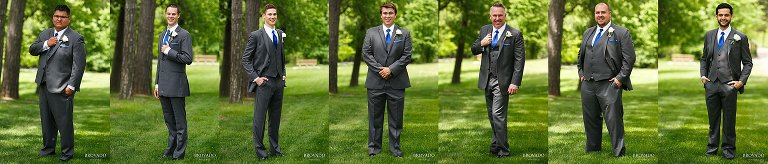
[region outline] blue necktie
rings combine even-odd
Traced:
[[[277,42],[278,44],[277,40],[278,38],[276,36],[275,30],[272,31],[273,44],[276,48],[277,46]]]
[[[386,41],[386,44],[389,45],[390,43],[390,31],[392,30],[388,29],[386,30],[387,34],[386,32],[386,39],[385,37]]]
[[[170,30],[167,30],[163,40],[163,45],[168,45],[168,42],[170,34]]]
[[[718,49],[721,48],[724,42],[725,33],[723,32],[721,32],[721,36],[718,42]]]
[[[494,33],[494,36],[492,42],[492,47],[493,47],[495,48],[498,41],[498,32],[500,31],[496,30]]]
[[[592,45],[593,47],[600,38],[602,34],[603,30],[604,29],[599,29],[599,31],[594,41],[593,41]]]

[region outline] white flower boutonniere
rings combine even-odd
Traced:
[[[172,40],[174,38],[179,34],[175,31],[171,31],[171,36],[170,34]]]
[[[610,27],[609,27],[608,31],[608,35],[609,37],[613,36],[613,34],[615,30],[614,28]]]
[[[286,33],[282,33],[282,37],[284,38],[288,36],[287,35]]]
[[[731,44],[735,43],[734,42],[734,41],[737,42],[741,40],[741,37],[737,34],[736,33],[733,37],[733,41],[732,39]]]
[[[506,31],[506,32],[505,36],[508,37],[512,37],[512,33],[510,31]]]
[[[398,28],[395,32],[396,35],[401,35],[402,33],[403,32],[399,29]]]
[[[68,37],[65,35],[61,37],[63,38],[60,39],[61,44],[62,43],[68,42]]]

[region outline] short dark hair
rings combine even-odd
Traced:
[[[57,7],[56,5],[54,12],[57,11],[62,11],[67,13],[67,15],[70,15],[70,10],[68,6],[66,5],[58,5]]]
[[[380,13],[380,15],[382,10],[381,9],[386,8],[392,8],[394,11],[396,15],[397,13],[397,8],[395,4],[391,2],[386,2],[380,5]]]
[[[166,10],[167,12],[168,8],[176,8],[177,10],[177,14],[180,14],[181,12],[181,10],[179,6],[175,4],[171,3],[172,4],[167,5]]]
[[[277,12],[277,10],[276,6],[270,3],[266,3],[268,4],[265,4],[263,11],[263,13],[266,13],[266,10],[271,9],[275,9]]]
[[[725,8],[729,9],[731,15],[733,15],[733,10],[732,6],[727,3],[723,3],[719,4],[716,8],[715,13],[716,16],[718,14],[718,10],[720,9],[724,9]]]
[[[502,3],[498,2],[494,2],[491,6],[492,7],[498,7],[502,8],[506,10],[506,8]]]

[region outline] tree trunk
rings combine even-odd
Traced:
[[[460,79],[461,71],[461,67],[463,60],[465,48],[465,38],[460,35],[455,35],[460,38],[458,38],[457,48],[454,67],[452,81],[451,79],[451,84],[460,84],[461,82],[461,77]],[[465,11],[463,15],[462,13],[461,20],[461,28],[456,30],[456,33],[459,34],[463,30],[467,29],[468,19],[466,15],[468,11],[462,6],[463,10]]]
[[[5,45],[4,43],[5,29],[4,31],[6,14],[7,6],[7,0],[0,0],[0,73],[2,72],[3,61],[1,59],[3,59],[3,48],[6,47],[1,45]]]
[[[561,59],[562,41],[562,37],[564,10],[565,4],[564,0],[551,0],[550,5],[548,17],[548,42],[547,46],[548,54],[548,92],[549,96],[561,96],[560,87],[560,79]]]
[[[155,1],[147,0],[142,0],[141,5],[139,19],[138,47],[135,61],[137,62],[131,64],[134,68],[134,75],[131,81],[132,84],[133,94],[148,95],[153,95],[153,89],[152,72],[151,74],[152,67],[153,51],[156,51],[156,48],[153,48],[154,34],[154,23],[155,13],[154,13],[156,6]]]
[[[237,103],[241,102],[244,95],[246,86],[243,80],[244,72],[242,68],[237,66],[241,65],[241,59],[243,54],[242,25],[242,0],[232,0],[230,6],[231,4],[231,39],[230,43],[231,48],[230,61],[230,72],[231,76],[230,81],[230,103]]]
[[[246,9],[244,18],[245,26],[243,33],[243,37],[248,37],[250,33],[259,29],[259,25],[258,21],[260,16],[259,12],[260,0],[246,0]],[[241,76],[243,81],[247,81],[249,77],[244,75],[243,69],[241,64],[235,65],[235,67],[239,68],[238,70],[242,72],[244,76]],[[242,87],[244,95],[247,97],[254,97],[255,95],[248,92],[246,87]],[[242,83],[245,85],[246,83]],[[242,39],[248,39],[244,38]],[[245,42],[245,40],[242,41]]]
[[[245,24],[244,35],[242,36],[249,36],[250,33],[259,29],[258,27],[259,23],[260,14],[259,10],[260,6],[260,1],[258,0],[246,0],[245,21],[244,19]]]
[[[115,40],[114,53],[111,65],[110,84],[110,93],[120,93],[120,88],[122,61],[122,54],[124,34],[124,26],[123,22],[125,22],[125,8],[124,4],[120,6],[120,15],[118,19],[117,32]]]
[[[126,0],[124,9],[125,15],[125,21],[123,22],[124,30],[124,39],[123,43],[127,43],[122,46],[123,63],[136,63],[136,58],[141,57],[136,54],[136,48],[130,43],[134,43],[137,41],[136,30],[136,11],[137,7],[136,4],[136,0]],[[120,99],[128,99],[132,98],[133,94],[133,89],[132,80],[127,80],[133,78],[135,74],[136,70],[134,69],[133,64],[122,64],[120,70],[121,68],[121,75],[120,88]]]
[[[329,6],[329,37],[330,35],[329,42],[329,93],[338,93],[338,85],[337,87],[338,79],[337,71],[338,67],[338,46],[339,36],[340,10],[340,6],[341,0],[328,0]]]
[[[5,64],[3,65],[2,90],[0,97],[4,99],[18,99],[19,95],[18,91],[19,87],[19,71],[21,47],[23,25],[24,19],[23,19],[26,0],[14,0],[11,4],[11,9],[9,13],[9,20],[8,37],[5,60]]]
[[[355,54],[353,62],[353,67],[350,82],[350,87],[355,87],[359,85],[359,81],[360,67],[361,65],[363,52],[362,51],[362,43],[364,42],[360,42],[360,44],[355,45]],[[358,30],[363,31],[368,31],[363,23],[359,23],[358,28]],[[362,35],[358,37],[364,37],[358,40],[364,40],[365,34]]]
[[[226,21],[224,41],[224,47],[220,69],[220,87],[219,89],[220,93],[220,97],[224,98],[225,97],[229,97],[230,91],[230,71],[231,39],[232,34],[231,29],[232,20],[231,19],[230,14],[226,14],[232,10],[229,10],[230,5],[227,5],[226,13],[225,11],[226,17]]]

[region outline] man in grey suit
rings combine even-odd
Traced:
[[[410,87],[410,82],[406,67],[411,61],[411,39],[410,32],[394,24],[397,14],[397,10],[395,4],[391,3],[385,3],[380,6],[380,16],[383,22],[383,26],[378,26],[368,29],[362,49],[363,53],[363,59],[368,67],[368,71],[365,84],[367,89],[368,105],[369,132],[368,137],[368,152],[369,156],[375,156],[381,152],[383,127],[383,122],[385,107],[387,108],[389,129],[389,141],[390,151],[397,157],[402,157],[402,152],[400,146],[400,137],[403,127],[403,115],[405,95],[405,88]]]
[[[286,73],[285,68],[284,43],[283,37],[286,35],[280,30],[275,28],[275,24],[277,19],[277,10],[275,6],[271,4],[265,4],[263,17],[265,22],[263,28],[256,31],[251,32],[244,53],[242,60],[242,64],[246,72],[249,76],[249,81],[248,92],[256,92],[254,107],[253,134],[256,153],[260,160],[268,159],[266,149],[263,143],[264,129],[267,113],[269,117],[269,126],[268,133],[270,145],[270,150],[269,155],[274,156],[283,156],[278,141],[281,112]]]
[[[578,71],[581,82],[581,93],[583,117],[587,141],[585,149],[589,152],[601,150],[602,125],[603,117],[610,135],[613,155],[617,157],[624,156],[626,149],[624,139],[624,133],[622,95],[622,90],[632,91],[630,76],[635,59],[634,45],[629,30],[623,27],[611,23],[611,9],[606,3],[600,3],[595,6],[594,17],[598,25],[585,30],[578,54]]]
[[[478,88],[485,91],[486,105],[488,116],[493,134],[489,152],[500,158],[508,157],[510,153],[507,132],[507,115],[509,99],[509,95],[516,94],[521,84],[525,61],[525,52],[523,34],[518,30],[506,25],[506,7],[497,1],[490,6],[490,19],[492,24],[486,25],[481,28],[480,32],[471,49],[473,54],[477,55],[482,53],[481,66],[478,83]]]
[[[185,155],[188,133],[185,106],[185,97],[190,96],[189,85],[186,73],[186,65],[190,65],[193,60],[192,43],[192,39],[189,33],[177,25],[180,15],[180,9],[176,4],[171,4],[166,7],[165,15],[167,22],[167,30],[162,33],[159,37],[159,49],[154,95],[156,98],[160,99],[163,115],[168,132],[168,144],[163,154],[165,157],[169,157],[174,160],[183,159]]]
[[[732,18],[733,10],[732,6],[726,3],[721,3],[716,8],[716,17],[719,25],[718,29],[711,30],[706,33],[702,58],[700,62],[700,67],[701,81],[704,85],[709,123],[708,143],[706,153],[708,155],[716,155],[720,144],[720,125],[722,116],[723,132],[723,138],[722,142],[723,156],[727,159],[733,159],[735,155],[735,142],[736,138],[735,129],[735,125],[737,102],[737,93],[743,93],[745,85],[750,74],[753,65],[749,47],[749,41],[746,35],[731,28],[730,23]]]
[[[40,33],[38,37],[29,48],[29,53],[34,56],[39,56],[37,75],[35,81],[38,86],[39,104],[42,126],[43,148],[39,151],[40,156],[55,155],[57,133],[61,133],[61,161],[68,161],[73,157],[74,153],[73,105],[75,92],[80,91],[80,84],[83,76],[86,60],[85,42],[82,35],[75,31],[69,28],[70,20],[70,9],[65,5],[59,5],[55,7],[52,19],[54,27],[47,29]]]

